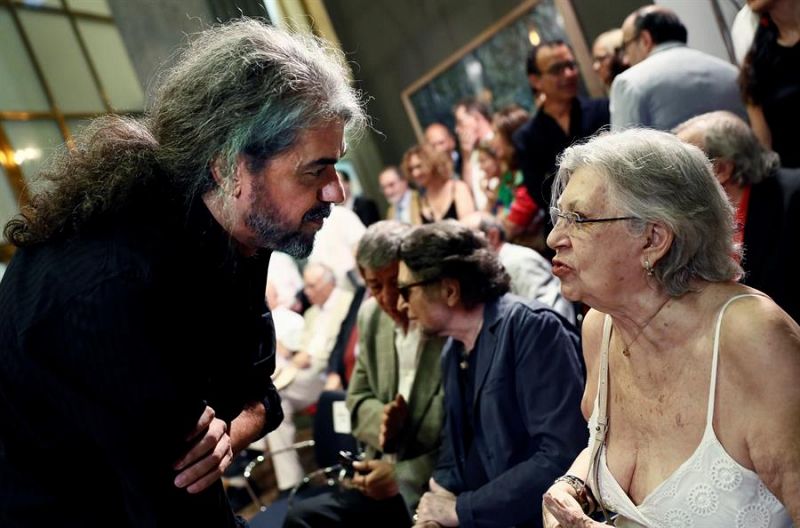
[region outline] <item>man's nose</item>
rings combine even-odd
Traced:
[[[322,188],[320,191],[319,196],[321,202],[339,204],[344,202],[344,191],[338,176],[334,171],[334,177],[329,180]]]

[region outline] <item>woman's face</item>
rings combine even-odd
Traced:
[[[486,179],[489,180],[500,177],[502,173],[500,164],[497,158],[485,151],[480,150],[478,156],[479,167],[484,174]]]
[[[495,129],[494,131],[494,135],[491,140],[491,146],[494,150],[497,156],[498,160],[507,164],[511,161],[514,151],[513,145],[508,142],[500,132]]]
[[[597,309],[616,304],[618,298],[627,292],[633,278],[643,277],[641,259],[645,235],[633,235],[629,229],[626,221],[620,221],[567,225],[566,219],[559,219],[547,239],[548,245],[557,252],[553,260],[553,273],[561,279],[562,294],[569,300],[581,301]],[[587,219],[625,216],[610,203],[607,178],[604,174],[589,167],[583,167],[574,172],[558,202],[559,209],[563,212],[574,212]]]
[[[431,172],[429,168],[422,160],[418,154],[412,154],[409,158],[408,167],[408,171],[412,179],[420,186],[424,188],[430,183],[431,177]]]

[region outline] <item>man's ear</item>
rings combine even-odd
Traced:
[[[643,29],[640,33],[639,38],[643,47],[648,51],[648,55],[655,45],[653,38],[649,30]]]
[[[528,74],[528,80],[529,84],[534,91],[538,93],[541,92],[541,76],[534,74]]]
[[[441,282],[441,294],[448,307],[452,308],[458,305],[461,299],[460,290],[460,284],[458,280],[451,278],[444,278]]]
[[[735,166],[733,161],[725,159],[715,159],[713,162],[713,167],[715,175],[720,184],[724,186],[728,183],[732,176]]]
[[[212,176],[219,187],[235,197],[239,197],[241,193],[241,183],[243,172],[246,170],[245,161],[242,155],[238,154],[236,164],[230,177],[226,177],[226,169],[219,156],[211,162],[211,170]]]

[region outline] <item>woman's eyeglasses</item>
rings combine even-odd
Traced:
[[[573,212],[565,212],[556,207],[550,207],[550,214],[552,225],[555,227],[562,218],[565,222],[565,227],[570,228],[577,224],[593,223],[608,222],[626,220],[633,220],[638,219],[638,217],[632,216],[612,217],[604,218],[583,218],[580,214]]]

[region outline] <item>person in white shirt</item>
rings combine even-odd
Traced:
[[[304,315],[304,329],[299,348],[276,375],[276,386],[280,384],[281,405],[285,419],[278,428],[266,437],[271,452],[275,452],[291,446],[295,439],[294,413],[306,408],[317,401],[324,387],[324,374],[330,354],[342,323],[353,299],[353,293],[337,287],[333,271],[322,263],[309,263],[304,270],[305,293],[312,305]],[[289,451],[272,457],[279,490],[284,490],[293,488],[304,476],[296,451]]]

